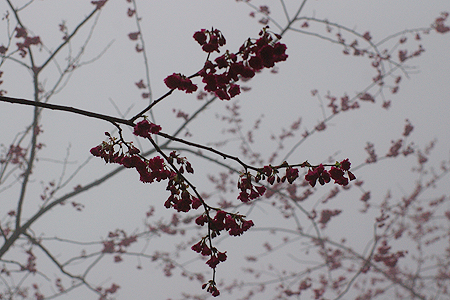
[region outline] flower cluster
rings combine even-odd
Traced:
[[[374,256],[374,261],[379,262],[383,262],[385,266],[390,267],[395,267],[399,259],[399,258],[404,257],[407,252],[408,251],[398,251],[395,253],[389,253],[391,248],[387,243],[386,241],[383,241],[381,246],[377,248],[377,252]]]
[[[104,141],[102,144],[95,147],[90,150],[92,155],[103,158],[108,163],[116,163],[127,168],[135,168],[140,175],[140,181],[147,183],[151,183],[155,180],[159,182],[174,176],[174,172],[166,168],[164,161],[161,157],[157,156],[148,160],[137,155],[140,151],[136,148],[132,148],[125,154],[119,152],[114,150],[114,145]]]
[[[338,215],[343,211],[338,209],[333,210],[325,209],[321,212],[320,218],[318,222],[319,223],[321,224],[322,228],[325,228],[326,224],[332,219],[330,218]]]
[[[114,144],[110,143],[104,141],[99,145],[90,149],[90,152],[93,156],[102,158],[106,163],[114,163],[119,160],[119,155],[114,149]]]
[[[138,122],[134,128],[133,134],[137,136],[140,136],[146,138],[150,138],[151,134],[156,134],[161,131],[161,126],[155,124],[148,121],[148,120],[145,119],[139,122]]]
[[[150,159],[146,159],[139,155],[140,151],[130,143],[125,143],[112,137],[108,133],[104,133],[109,137],[109,141],[105,141],[90,150],[92,155],[103,158],[106,163],[116,163],[128,168],[135,168],[140,175],[140,181],[146,183],[159,182],[163,180],[168,180],[167,189],[171,194],[163,205],[167,208],[172,207],[179,212],[187,212],[191,209],[197,209],[203,204],[199,198],[195,197],[188,191],[189,185],[181,174],[185,172],[190,173],[195,173],[189,161],[184,157],[180,157],[174,150],[166,158],[172,169],[166,165],[163,158],[157,156]],[[134,134],[138,136],[147,137],[160,131],[161,127],[145,120],[143,120],[134,127]],[[128,148],[127,152],[123,150],[124,143]],[[117,151],[115,147],[121,147]],[[176,164],[180,165],[177,168]]]
[[[137,242],[137,235],[129,235],[123,230],[118,229],[114,232],[109,232],[108,239],[102,242],[103,246],[102,253],[116,254],[113,261],[117,263],[122,261],[121,255],[127,252],[127,248],[132,244]]]
[[[177,89],[183,91],[187,93],[192,93],[196,91],[197,90],[197,86],[193,84],[191,80],[185,76],[178,73],[174,73],[163,80],[165,81],[164,82],[168,88],[173,89]]]
[[[196,209],[200,207],[202,203],[200,199],[190,194],[188,190],[187,191],[188,186],[183,180],[179,180],[179,176],[175,176],[170,179],[168,185],[166,189],[170,191],[171,194],[163,205],[167,208],[173,207],[175,209],[179,212],[188,212],[192,209]]]
[[[291,185],[298,177],[299,173],[298,169],[293,167],[289,166],[287,162],[284,162],[280,165],[275,167],[270,165],[265,166],[259,170],[255,178],[255,181],[258,182],[262,179],[267,179],[267,182],[272,185],[277,181],[277,183],[288,181]],[[286,168],[286,172],[284,176],[280,178],[278,175],[278,168]]]
[[[294,180],[298,178],[299,174],[298,169],[296,168],[288,167],[286,170],[286,175],[282,178],[282,182],[284,178],[291,184],[295,181]]]
[[[198,242],[191,247],[192,250],[205,256],[210,256],[206,263],[210,268],[215,269],[220,262],[224,262],[227,258],[226,252],[219,252],[216,248],[212,246],[212,239],[220,235],[220,231],[227,231],[232,236],[239,236],[249,229],[255,224],[250,220],[245,220],[243,215],[228,213],[222,210],[217,210],[215,217],[211,218],[209,214],[209,209],[205,213],[196,218],[195,223],[200,226],[208,225],[209,233]],[[215,280],[211,280],[202,286],[204,290],[208,286],[207,291],[211,293],[214,297],[220,294],[218,290],[215,286]]]
[[[220,46],[224,46],[226,43],[226,39],[218,29],[214,29],[210,31],[205,29],[202,29],[194,34],[193,38],[202,46],[202,50],[208,53],[211,53],[215,51],[220,53],[219,48]]]
[[[210,259],[205,263],[207,264],[213,269],[215,269],[217,265],[221,262],[224,262],[227,258],[226,252],[219,252],[215,247],[211,248],[207,246],[205,239],[202,239],[201,241],[191,247],[191,249],[198,253],[200,253],[204,256],[210,256]]]
[[[229,100],[240,93],[240,86],[236,83],[240,78],[244,78],[248,79],[254,77],[255,73],[261,69],[274,67],[275,63],[286,60],[288,56],[285,53],[286,49],[285,45],[275,40],[265,27],[260,33],[260,37],[253,41],[249,39],[241,46],[239,52],[236,54],[228,52],[218,57],[214,61],[207,60],[203,68],[196,74],[202,77],[202,82],[205,83],[205,91],[213,93],[222,100]],[[208,52],[208,57],[213,52],[219,52],[219,47],[225,45],[226,41],[221,32],[216,29],[210,30],[202,29],[194,34],[194,38],[202,47],[203,51]],[[182,75],[174,73],[166,78],[164,81],[169,88],[183,90],[189,93],[198,89],[189,79]],[[276,34],[276,40],[282,37]]]
[[[18,38],[24,38],[24,42],[17,42],[16,44],[18,48],[20,54],[23,59],[25,57],[27,53],[27,48],[28,50],[31,45],[42,45],[42,43],[39,36],[29,37],[26,29],[22,27],[16,27],[15,32],[16,30],[16,34],[15,37]]]
[[[203,289],[207,288],[207,292],[211,293],[213,297],[219,296],[220,294],[220,293],[216,286],[215,287],[215,282],[212,280],[209,281],[209,282],[202,285],[202,289]]]
[[[166,190],[170,191],[171,194],[163,205],[167,208],[173,207],[175,209],[179,212],[187,212],[191,209],[198,209],[202,205],[202,201],[198,198],[194,196],[188,191],[189,185],[185,182],[184,178],[176,173],[169,179]],[[185,169],[189,173],[195,173],[190,163],[186,159],[185,157],[181,157],[177,155],[175,151],[172,151],[168,157],[168,161],[174,168],[176,163],[181,166],[177,168],[178,174],[183,174]]]
[[[356,179],[355,175],[349,171],[351,163],[346,159],[340,162],[336,162],[335,166],[332,166],[329,171],[325,170],[323,164],[320,165],[309,170],[305,176],[305,180],[313,187],[315,186],[317,181],[322,185],[329,182],[332,178],[334,181],[334,183],[344,186],[348,185],[349,181]],[[348,178],[344,177],[347,172]]]
[[[253,221],[249,220],[245,220],[243,215],[233,214],[227,213],[222,210],[218,210],[215,217],[211,219],[208,215],[202,214],[201,216],[197,217],[195,221],[197,225],[203,226],[205,223],[209,223],[209,226],[212,232],[212,237],[218,236],[221,233],[219,232],[224,230],[228,232],[232,236],[238,236],[242,234],[249,229],[254,225]]]
[[[251,176],[249,173],[245,173],[247,174],[242,174],[240,175],[240,179],[238,183],[238,187],[240,190],[240,192],[237,198],[238,199],[245,203],[255,199],[265,194],[266,188],[263,186],[253,186]]]
[[[204,237],[197,243],[191,247],[192,250],[204,256],[210,256],[206,263],[210,268],[215,269],[220,262],[224,262],[227,258],[226,252],[221,252],[212,246],[212,239],[220,235],[220,232],[225,230],[232,236],[239,236],[254,225],[253,221],[249,220],[245,220],[243,215],[234,214],[228,213],[222,210],[218,210],[214,218],[209,217],[209,211],[196,218],[195,223],[200,226],[207,224],[211,233]],[[214,280],[211,280],[202,286],[204,290],[208,286],[207,291],[211,293],[214,297],[220,294],[218,290],[215,286]]]
[[[125,167],[126,168],[135,168],[140,175],[140,180],[145,183],[150,183],[163,180],[174,177],[176,173],[167,168],[162,158],[158,156],[148,159],[139,156],[140,150],[135,147],[130,143],[126,144],[128,151],[123,150],[123,142],[112,137],[108,133],[104,133],[109,137],[109,141],[104,141],[99,145],[91,149],[90,152],[93,156],[103,158],[106,163],[116,163]],[[141,136],[149,136],[150,132],[155,133],[160,130],[160,127],[145,120],[136,124],[134,134]],[[120,149],[116,151],[116,146],[120,147]]]

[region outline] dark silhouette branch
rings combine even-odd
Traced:
[[[124,119],[96,113],[67,106],[38,102],[33,101],[24,99],[7,97],[3,96],[0,96],[0,101],[12,103],[44,108],[53,110],[64,111],[85,116],[102,120],[107,121],[114,124],[123,124],[131,126],[136,125],[132,121]]]

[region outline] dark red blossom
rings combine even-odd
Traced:
[[[398,156],[401,148],[403,144],[403,140],[401,139],[396,140],[398,141],[391,141],[392,145],[389,151],[386,155],[388,157],[394,157]]]
[[[207,292],[212,293],[210,294],[214,297],[216,297],[220,295],[220,293],[216,286],[212,284],[214,283],[212,282],[208,283],[210,284],[204,284],[202,287],[204,290],[208,285]]]
[[[220,262],[220,261],[217,256],[213,256],[215,255],[211,256],[209,260],[205,263],[208,264],[212,269],[216,268],[217,264],[221,263]]]
[[[16,37],[19,38],[23,37],[25,41],[16,43],[17,46],[19,50],[22,57],[25,57],[27,53],[27,48],[28,48],[32,45],[37,45],[42,44],[42,43],[39,36],[30,37],[27,35],[27,31],[24,28],[18,27],[16,29]]]
[[[195,32],[193,36],[196,41],[202,46],[202,50],[208,53],[217,52],[219,52],[219,47],[225,45],[226,41],[224,37],[221,32],[217,29],[214,29],[210,31],[205,29],[202,29],[201,31]]]
[[[324,166],[322,164],[309,170],[305,177],[305,179],[313,188],[318,180],[321,185],[330,182],[331,178],[333,179],[335,183],[344,186],[348,185],[349,181],[356,179],[355,175],[349,171],[351,164],[348,159],[344,159],[344,160],[340,162],[336,162],[335,166],[332,166],[329,171],[325,170]],[[343,175],[348,174],[348,179]]]
[[[90,151],[90,152],[93,156],[100,157],[102,153],[102,145],[97,145],[99,146],[93,147]]]
[[[191,247],[192,250],[203,255],[204,256],[208,256],[212,254],[212,253],[211,249],[207,246],[205,241],[203,238],[202,240],[195,244]]]
[[[337,184],[345,186],[348,185],[348,179],[344,177],[344,171],[341,169],[337,168],[333,166],[330,170],[329,173],[331,177]]]
[[[238,184],[238,188],[239,188],[241,192],[239,194],[237,198],[243,202],[245,203],[251,200],[253,200],[263,195],[266,191],[265,187],[261,186],[253,186],[252,180],[250,176],[247,174],[242,174],[240,177]]]
[[[137,136],[140,136],[145,138],[149,138],[151,133],[152,134],[156,134],[161,130],[161,126],[155,124],[148,121],[148,120],[145,119],[141,121],[137,123],[137,124],[134,128],[133,134]]]
[[[250,67],[254,69],[255,70],[260,70],[264,68],[263,61],[261,57],[259,56],[252,56],[249,60],[248,62]]]
[[[185,198],[177,199],[173,205],[174,209],[175,209],[179,212],[187,212],[191,209],[191,205],[192,201],[189,197],[187,198]]]
[[[330,180],[330,174],[327,172],[322,164],[321,164],[317,167],[309,170],[307,174],[305,176],[305,180],[307,180],[312,187],[314,187],[318,179],[321,185],[325,185],[324,184],[329,182]]]
[[[291,185],[297,177],[298,179],[298,169],[296,168],[292,168],[290,167],[286,169],[286,174],[285,176],[287,180]]]
[[[217,57],[214,61],[216,62],[217,66],[219,69],[228,67],[228,63],[227,59],[225,55],[224,55]]]
[[[196,252],[199,253],[201,252],[203,247],[202,246],[202,241],[201,241],[197,243],[192,246],[191,249]]]
[[[218,259],[220,260],[218,261],[224,262],[227,258],[226,252],[218,252],[217,255]]]
[[[198,209],[202,204],[201,200],[195,197],[192,197],[191,202],[192,200],[192,208],[194,209]]]
[[[399,61],[402,62],[406,61],[409,57],[407,54],[407,50],[399,50],[398,54],[399,58]]]
[[[230,84],[230,88],[229,88],[228,92],[231,98],[239,94],[240,94],[240,86],[235,84]]]
[[[340,162],[341,169],[345,171],[348,171],[350,168],[351,164],[348,158]]]
[[[103,243],[103,247],[104,247],[102,251],[102,253],[114,253],[115,251],[115,245],[114,241],[104,241]]]
[[[269,68],[274,66],[274,47],[268,44],[264,46],[258,51],[258,54],[261,59],[264,66],[265,67]]]
[[[202,29],[201,31],[195,32],[193,36],[196,41],[201,45],[204,45],[206,43],[207,37],[205,31],[207,30]]]
[[[187,93],[192,93],[196,91],[198,87],[194,84],[193,84],[191,80],[185,76],[178,73],[172,73],[174,74],[170,75],[164,79],[164,81],[167,87],[171,89],[176,89],[184,91]]]
[[[225,90],[221,89],[218,89],[214,91],[214,93],[219,99],[224,100],[229,100],[231,99],[229,95]]]
[[[201,215],[195,219],[195,223],[198,225],[202,226],[208,221],[208,217],[205,215],[203,214]]]
[[[407,137],[412,132],[414,128],[413,126],[407,118],[406,120],[406,124],[404,130],[403,136]]]

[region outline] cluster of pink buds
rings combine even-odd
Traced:
[[[374,256],[374,261],[378,262],[382,262],[388,267],[395,267],[399,259],[400,258],[405,256],[405,254],[409,251],[398,251],[395,253],[390,253],[391,246],[388,246],[387,241],[383,241],[381,246],[377,248],[377,252]]]
[[[322,164],[309,170],[305,176],[305,180],[309,182],[309,183],[313,188],[318,180],[321,185],[323,185],[333,179],[335,183],[344,186],[348,185],[349,181],[356,179],[355,175],[349,171],[351,164],[348,159],[336,163],[329,171],[325,170],[324,166]],[[347,172],[348,178],[344,177]]]
[[[203,69],[196,74],[202,77],[202,82],[205,83],[205,91],[213,93],[222,100],[229,100],[240,93],[240,86],[236,83],[241,77],[248,79],[253,77],[256,72],[264,68],[269,68],[274,67],[275,63],[286,60],[288,56],[285,54],[286,46],[275,40],[282,38],[278,35],[275,35],[276,39],[267,31],[267,26],[259,34],[259,38],[255,40],[248,39],[240,48],[239,52],[235,54],[228,52],[218,57],[213,61],[209,61],[209,55],[213,52],[218,52],[221,46],[225,45],[226,41],[221,32],[217,29],[209,30],[203,29],[195,33],[193,37],[202,47],[203,51],[208,52],[208,59],[205,63]],[[174,73],[166,78],[164,81],[169,88],[183,90],[190,94],[198,88],[189,79],[182,75]]]
[[[15,32],[16,30],[16,34],[15,37],[18,38],[24,38],[24,40],[25,41],[16,43],[20,54],[22,57],[26,57],[27,51],[31,45],[38,45],[42,44],[42,43],[39,36],[29,37],[26,29],[22,27],[16,27]]]

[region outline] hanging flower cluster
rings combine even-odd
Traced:
[[[240,190],[239,196],[237,198],[243,202],[245,203],[255,199],[261,196],[265,193],[266,189],[264,186],[253,186],[252,181],[251,175],[248,173],[244,174],[242,174],[238,183],[238,187]]]
[[[201,200],[193,195],[188,191],[189,185],[184,180],[185,179],[177,174],[169,179],[168,184],[166,190],[170,191],[171,194],[163,205],[167,208],[172,207],[178,211],[187,212],[191,209],[195,209],[199,208],[202,204]],[[172,151],[169,156],[168,159],[171,164],[176,163],[181,166],[177,169],[180,174],[183,174],[185,169],[189,173],[195,173],[190,163],[184,158],[177,155],[175,151]]]
[[[249,229],[254,225],[253,221],[245,219],[243,215],[233,214],[228,213],[222,210],[218,210],[214,218],[211,218],[208,213],[203,214],[196,218],[195,223],[201,226],[208,224],[211,234],[207,235],[191,247],[192,250],[204,256],[210,256],[206,263],[210,268],[215,269],[220,262],[224,262],[227,258],[226,252],[221,252],[212,246],[212,239],[220,234],[221,231],[227,231],[232,236],[239,236]],[[203,285],[203,289],[208,287],[207,291],[211,293],[214,296],[218,296],[220,293],[216,287],[214,281],[210,280],[209,282]]]

